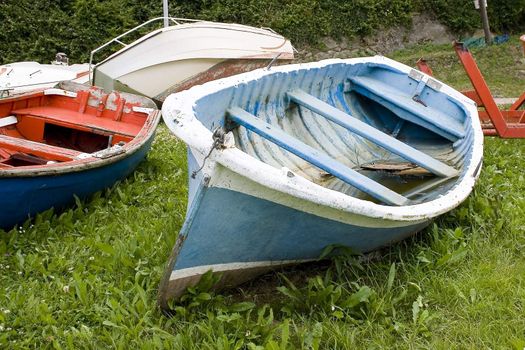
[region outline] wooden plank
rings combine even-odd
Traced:
[[[465,136],[465,130],[463,123],[444,113],[434,108],[425,106],[413,100],[412,96],[404,95],[398,90],[376,79],[363,76],[349,78],[352,83],[352,88],[361,94],[381,104],[385,101],[417,117],[409,121],[413,122],[432,131],[437,133],[453,142]],[[399,116],[405,118],[401,114]]]
[[[238,107],[234,107],[227,111],[230,120],[256,133],[277,145],[338,178],[356,188],[387,204],[396,205],[407,205],[409,200],[384,186],[359,173],[343,164],[338,162],[327,155],[291,136],[287,134],[279,128],[276,128],[253,115]]]
[[[0,147],[3,148],[20,152],[35,155],[46,159],[64,161],[70,161],[82,153],[78,151],[73,150],[32,141],[4,135],[0,135]]]
[[[501,137],[506,133],[508,126],[501,112],[497,106],[493,98],[489,88],[480,71],[474,59],[468,50],[468,48],[461,43],[454,42],[454,48],[458,57],[464,68],[473,86],[493,124],[498,133]]]
[[[1,118],[0,119],[0,127],[3,127],[16,124],[18,121],[16,117],[17,116],[9,116]]]
[[[288,97],[293,101],[309,109],[335,123],[369,140],[393,153],[426,169],[436,175],[442,177],[452,177],[457,176],[458,172],[457,170],[408,145],[391,136],[376,129],[368,124],[361,121],[315,97],[300,90],[295,90],[287,93]]]
[[[127,136],[135,137],[143,126],[134,124],[121,122],[106,118],[98,117],[85,113],[81,113],[67,109],[57,107],[45,106],[40,107],[36,107],[13,110],[13,114],[22,116],[27,115],[43,119],[48,123],[69,127],[80,130],[92,131],[96,133],[107,134],[111,134],[115,133]]]
[[[525,91],[524,94],[523,92],[515,102],[514,100],[514,102],[509,109],[509,110],[513,111],[517,110],[522,106],[525,101]]]
[[[455,42],[454,47],[455,51],[467,74],[476,92],[479,96],[488,115],[498,135],[503,138],[525,138],[525,125],[521,124],[510,124],[506,121],[502,112],[498,107],[482,74],[472,55],[464,44],[459,42]]]

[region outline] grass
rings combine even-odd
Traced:
[[[463,205],[439,219],[424,232],[382,251],[364,257],[342,256],[328,262],[310,264],[266,275],[234,290],[216,294],[209,290],[206,281],[188,293],[170,317],[163,315],[156,306],[157,287],[170,251],[184,219],[187,187],[184,145],[161,126],[149,157],[130,178],[58,215],[51,211],[38,215],[36,219],[8,232],[0,232],[0,348],[114,348],[255,349],[438,348],[507,348],[522,349],[525,345],[525,203],[525,141],[486,138],[484,170],[475,191]],[[507,44],[475,50],[474,54],[491,87],[503,96],[517,96],[523,89],[519,79],[523,65],[517,39]],[[450,46],[427,45],[396,52],[391,57],[412,65],[421,56],[425,56],[439,78],[461,89],[469,86]]]

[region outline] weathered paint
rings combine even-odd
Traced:
[[[290,99],[303,105],[311,110],[350,131],[357,134],[362,137],[369,140],[393,153],[422,167],[439,176],[446,177],[452,177],[457,175],[457,171],[445,164],[410,146],[390,135],[378,130],[366,123],[354,118],[350,114],[345,113],[330,105],[300,90],[297,90],[287,94]]]
[[[71,167],[69,171],[61,171],[56,174],[49,172],[45,175],[41,172],[36,171],[32,172],[27,171],[29,176],[5,177],[0,177],[0,185],[2,189],[0,199],[1,210],[0,215],[0,227],[8,229],[24,221],[38,213],[53,207],[59,210],[74,202],[74,196],[85,198],[96,192],[112,186],[115,182],[124,178],[131,173],[144,158],[150,148],[153,138],[149,138],[137,148],[115,159],[100,160],[96,165]],[[7,170],[1,169],[0,173]],[[79,171],[82,167],[84,171]]]
[[[154,100],[163,102],[168,95],[191,88],[192,86],[201,85],[207,82],[258,69],[269,65],[271,59],[255,58],[250,59],[229,59],[214,65],[210,68],[203,72],[199,72],[195,75],[182,81],[178,81],[172,86],[162,93],[156,96],[152,97]],[[286,59],[280,58],[278,63],[274,64],[276,65],[289,63],[291,59]]]
[[[430,222],[426,221],[402,227],[361,227],[325,218],[269,201],[227,189],[217,187],[203,188],[199,206],[194,206],[188,216],[191,220],[191,225],[185,225],[179,235],[179,242],[173,253],[172,265],[168,269],[161,290],[163,300],[180,295],[187,285],[195,284],[204,273],[211,269],[222,273],[224,278],[223,284],[235,285],[239,283],[239,274],[244,268],[251,270],[249,275],[254,275],[253,267],[257,267],[256,272],[261,273],[273,268],[300,262],[315,260],[320,256],[324,247],[335,244],[351,247],[357,252],[367,252],[400,240],[420,230]]]
[[[163,280],[159,300],[164,306],[167,299],[181,294],[186,286],[193,285],[204,271],[216,268],[227,273],[227,285],[234,285],[268,268],[299,261],[315,259],[323,248],[330,244],[342,243],[361,251],[371,250],[403,238],[426,226],[432,219],[459,205],[471,192],[481,168],[483,138],[475,105],[461,94],[440,82],[422,83],[411,72],[411,68],[383,57],[345,60],[331,60],[308,64],[277,67],[270,70],[260,70],[208,83],[171,96],[164,103],[163,116],[168,127],[189,146],[189,172],[203,167],[195,178],[190,178],[190,196],[186,220]],[[240,127],[227,134],[223,147],[210,152],[213,146],[212,131],[226,123],[228,109],[238,107],[262,119],[348,166],[355,167],[375,161],[404,161],[392,153],[299,106],[291,104],[285,93],[299,88],[359,120],[396,135],[398,139],[456,169],[460,173],[456,179],[433,186],[422,183],[427,192],[405,206],[387,206],[368,200],[353,188],[347,186],[261,137]],[[388,81],[400,95],[411,96],[416,92],[428,108],[436,108],[461,123],[463,136],[453,143],[433,131],[439,124],[430,120],[420,124],[410,122],[416,115],[401,107],[405,123],[381,102],[371,102],[344,83],[352,76],[366,76]],[[420,103],[409,98],[405,103]]]
[[[53,207],[60,208],[73,200],[73,195],[83,197],[112,185],[116,181],[128,175],[145,156],[151,145],[160,114],[151,100],[141,97],[118,93],[104,94],[99,89],[71,83],[63,83],[60,89],[38,91],[0,100],[0,117],[15,115],[18,122],[0,128],[0,182],[3,188],[0,203],[4,208],[0,216],[0,227],[8,228],[43,210]],[[56,146],[45,143],[51,141],[51,134],[44,139],[45,125],[64,127],[68,130],[90,132],[94,139],[85,138],[70,146]],[[74,147],[93,148],[88,142],[100,142],[100,135],[109,136],[102,146],[95,145],[95,151],[78,150]],[[16,159],[34,161],[32,165],[13,163]],[[104,109],[99,111],[100,101],[104,101]],[[118,113],[120,120],[115,120]]]
[[[262,121],[258,118],[239,108],[232,108],[228,110],[228,118],[249,130],[258,134],[282,148],[317,167],[370,195],[388,204],[397,205],[403,205],[408,203],[408,199],[402,196],[377,182],[370,179],[366,176],[333,159],[325,154],[295,138],[291,137],[280,129]]]

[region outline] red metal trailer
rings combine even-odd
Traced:
[[[462,91],[462,93],[476,102],[478,106],[484,109],[479,111],[479,116],[482,123],[484,135],[494,136],[498,136],[502,138],[525,138],[525,110],[518,110],[525,103],[525,93],[522,94],[512,105],[508,110],[500,110],[497,105],[483,76],[468,48],[462,42],[454,42],[453,47],[470,80],[474,90]],[[417,63],[418,69],[427,74],[433,76],[432,71],[424,59],[420,59]]]

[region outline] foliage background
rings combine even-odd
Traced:
[[[369,35],[382,28],[400,25],[410,25],[413,14],[417,12],[431,13],[456,33],[461,34],[475,30],[480,22],[478,13],[474,8],[472,0],[263,0],[170,0],[170,12],[172,16],[241,23],[249,25],[270,27],[291,39],[295,45],[317,45],[323,37],[341,38]],[[162,0],[51,0],[45,1],[23,0],[1,0],[0,5],[0,64],[17,61],[34,60],[45,63],[53,59],[56,52],[66,52],[74,63],[88,61],[90,51],[115,36],[146,20],[162,15]],[[498,32],[525,27],[525,0],[491,0],[488,8],[492,29]]]

